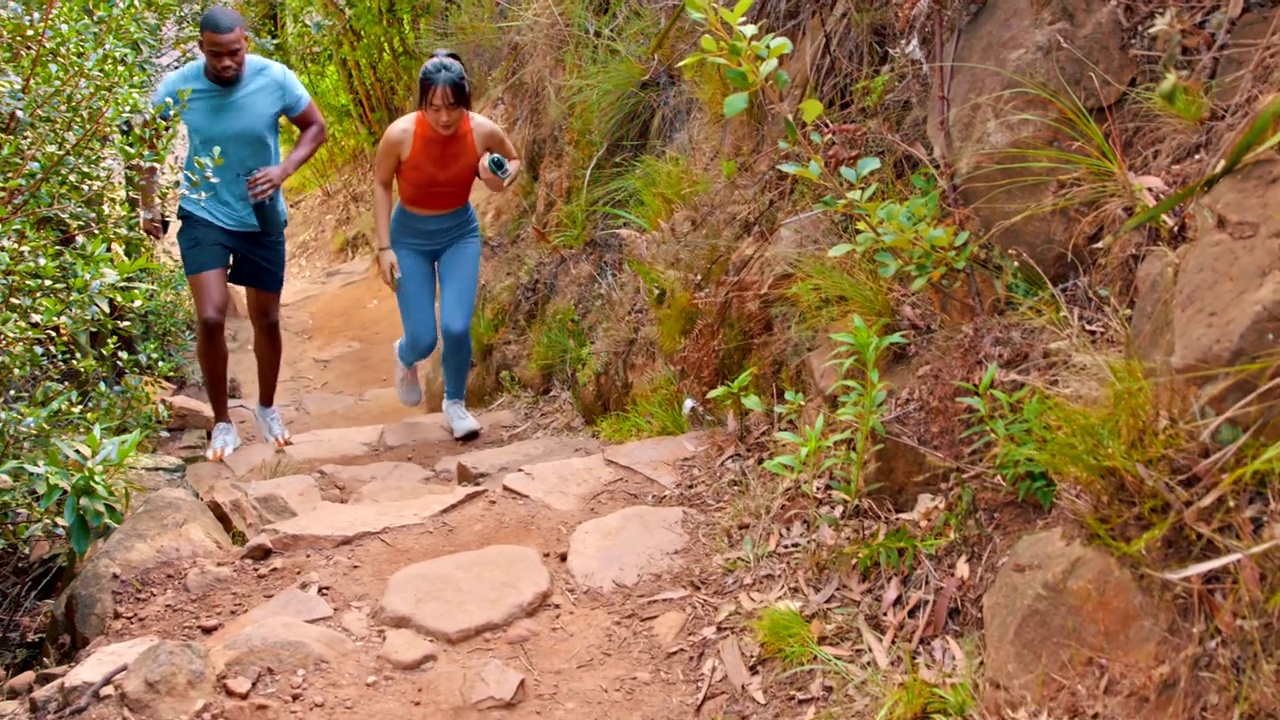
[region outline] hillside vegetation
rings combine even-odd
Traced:
[[[1275,660],[1280,584],[1274,491],[1280,456],[1274,427],[1271,295],[1275,221],[1266,211],[1280,137],[1273,3],[1011,2],[1006,7],[937,0],[778,2],[559,0],[390,2],[385,0],[247,0],[257,51],[293,65],[326,114],[332,140],[291,184],[295,192],[345,198],[351,216],[333,249],[348,257],[368,250],[368,156],[383,127],[411,106],[417,66],[438,45],[463,54],[486,112],[505,127],[522,150],[525,172],[517,188],[480,208],[491,252],[475,325],[476,393],[527,392],[559,402],[611,442],[719,425],[725,438],[689,495],[718,512],[719,580],[753,598],[751,659],[767,663],[771,698],[789,697],[788,714],[901,719],[999,716],[984,642],[996,621],[980,605],[1010,547],[1022,534],[1052,526],[1114,555],[1167,618],[1157,660],[1137,669],[1092,667],[1038,698],[1069,716],[1136,717],[1137,707],[1169,717],[1274,717],[1280,706]],[[6,201],[0,213],[4,407],[0,433],[0,546],[15,568],[0,616],[11,644],[48,579],[26,565],[32,543],[71,541],[73,555],[119,518],[125,494],[117,470],[160,416],[146,383],[180,376],[187,329],[177,273],[143,241],[116,170],[144,158],[141,139],[118,128],[139,113],[163,45],[160,19],[187,18],[175,3],[140,1],[4,15],[0,67]],[[1002,43],[1042,44],[997,68]],[[760,710],[750,698],[720,709],[727,718]]]

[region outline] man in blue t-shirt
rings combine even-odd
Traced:
[[[326,138],[326,124],[318,108],[293,71],[280,63],[247,52],[246,26],[239,13],[219,5],[201,17],[199,47],[204,56],[164,76],[151,101],[165,107],[160,116],[169,120],[175,110],[187,129],[189,147],[184,166],[177,240],[197,315],[197,353],[215,422],[206,456],[212,461],[222,460],[241,444],[228,412],[227,351],[224,330],[228,299],[228,282],[245,287],[257,361],[259,400],[255,414],[266,442],[285,447],[291,440],[274,402],[282,351],[278,304],[284,279],[286,206],[280,189],[285,180],[309,160]],[[151,168],[143,181],[144,229],[157,238],[161,232],[155,207],[155,168]],[[288,158],[280,159],[279,117],[286,116],[301,132]],[[219,164],[198,166],[195,159],[216,157]]]

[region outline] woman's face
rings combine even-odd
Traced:
[[[445,87],[435,87],[428,96],[425,111],[428,120],[435,130],[444,135],[450,135],[456,132],[467,111],[455,102],[449,89]]]

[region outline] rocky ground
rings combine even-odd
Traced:
[[[87,701],[88,718],[319,718],[388,717],[409,707],[416,716],[461,718],[504,707],[503,717],[669,717],[694,695],[681,646],[707,610],[679,575],[687,556],[698,553],[698,517],[672,501],[680,463],[706,445],[698,434],[606,447],[534,411],[493,407],[479,413],[486,432],[472,444],[451,439],[439,415],[400,407],[388,385],[388,348],[398,329],[394,308],[363,260],[290,287],[284,312],[288,352],[279,403],[290,409],[295,444],[281,451],[256,441],[249,415],[255,397],[251,331],[242,316],[233,321],[233,373],[244,385],[235,415],[249,442],[224,463],[204,463],[200,452],[210,413],[199,397],[173,396],[174,430],[165,454],[142,457],[136,479],[145,489],[125,523],[92,553],[54,611],[83,648],[73,666],[22,675],[7,681],[0,717],[54,717]]]

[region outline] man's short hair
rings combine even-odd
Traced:
[[[200,20],[199,29],[202,34],[208,32],[217,35],[223,35],[231,33],[238,29],[245,29],[246,25],[241,15],[232,8],[224,6],[214,6],[204,13]]]

